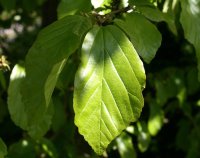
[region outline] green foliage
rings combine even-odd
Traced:
[[[108,26],[100,28],[96,27],[87,34],[83,43],[82,52],[82,64],[80,67],[75,79],[74,103],[75,117],[75,122],[78,127],[80,132],[98,154],[102,154],[108,144],[126,128],[131,121],[136,121],[140,114],[143,104],[142,90],[145,85],[145,77],[143,65],[133,47],[126,36],[115,26]],[[127,78],[127,74],[129,74],[129,78]]]
[[[58,15],[58,18],[62,18],[68,15],[72,15],[76,14],[85,13],[90,11],[92,7],[90,0],[77,0],[75,4],[73,0],[62,0],[59,4],[57,11]]]
[[[198,0],[193,0],[195,1],[189,0],[182,0],[181,3],[182,10],[181,15],[181,16],[180,20],[184,30],[184,34],[186,39],[194,45],[196,51],[196,55],[198,60],[199,79],[200,81],[200,47],[199,43],[200,39],[200,33],[199,35],[200,30],[200,26],[199,28],[200,22],[200,1]]]
[[[123,29],[130,38],[131,41],[135,47],[140,56],[144,59],[145,62],[150,63],[151,61],[155,56],[157,50],[160,46],[161,42],[161,36],[159,32],[155,26],[149,22],[146,18],[141,15],[137,13],[130,13],[132,14],[128,14],[125,18],[125,21],[119,20],[117,20],[115,21],[116,25],[117,25]]]
[[[46,125],[47,129],[50,124],[52,115],[52,111],[51,96],[59,75],[68,57],[78,49],[83,35],[91,26],[90,21],[86,18],[78,16],[68,16],[54,23],[46,28],[39,34],[38,38],[29,51],[26,60],[26,77],[23,84],[22,89],[22,100],[26,107],[27,119],[29,126],[34,126],[29,128],[32,136],[36,138],[44,134],[47,130],[41,130],[34,127]],[[38,76],[40,76],[40,80],[37,80]],[[45,52],[48,51],[48,54]],[[34,101],[37,100],[37,102]]]
[[[130,158],[128,157],[136,158],[137,156],[136,157],[136,152],[132,143],[131,137],[125,133],[123,133],[116,139],[118,150],[119,148],[119,151],[121,158]]]
[[[3,158],[6,154],[7,156],[7,148],[2,139],[0,137],[0,157]]]
[[[46,0],[35,0],[31,1],[23,0],[0,0],[0,57],[0,157],[18,158],[31,157],[57,158],[61,157],[74,158],[96,157],[121,158],[154,157],[171,157],[177,154],[177,157],[196,158],[200,157],[200,127],[199,97],[200,85],[198,78],[198,70],[200,73],[200,48],[199,44],[200,38],[200,0],[91,0],[84,1],[60,0],[57,8],[56,1]],[[58,20],[44,28],[56,9]],[[49,6],[55,5],[54,10],[47,11]],[[4,143],[8,144],[8,150]]]

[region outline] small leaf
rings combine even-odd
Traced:
[[[160,105],[158,105],[154,100],[154,102],[150,104],[150,115],[148,121],[148,130],[151,135],[154,136],[158,133],[161,128],[163,124],[164,118],[164,113]]]
[[[75,2],[72,0],[61,0],[61,1],[58,6],[57,10],[58,16],[59,19],[64,17],[68,15],[72,15],[77,14],[83,12],[89,12],[92,8],[91,1],[89,0],[76,0],[76,2]]]
[[[125,20],[119,20],[119,19],[115,21],[115,24],[122,28],[130,38],[131,41],[139,54],[144,60],[145,62],[150,63],[153,58],[154,58],[158,48],[160,47],[161,43],[161,35],[160,33],[154,25],[147,20],[141,15],[137,13],[130,13],[132,14],[128,14],[125,18]]]
[[[115,26],[107,26],[105,27],[95,27],[87,34],[82,47],[82,63],[76,75],[75,80],[74,101],[75,119],[75,123],[78,127],[80,132],[93,148],[97,154],[101,155],[105,150],[109,143],[115,138],[128,126],[130,122],[136,121],[140,115],[143,105],[143,101],[142,90],[145,85],[145,74],[142,62],[129,40],[121,30]]]
[[[64,66],[66,61],[70,55],[78,49],[82,41],[83,36],[91,27],[91,23],[89,19],[84,17],[78,16],[67,16],[59,20],[50,25],[46,28],[41,31],[37,39],[29,51],[26,60],[26,66],[25,64],[26,72],[26,76],[23,83],[22,88],[22,100],[25,106],[25,112],[26,110],[28,124],[34,127],[29,129],[31,131],[35,131],[35,128],[39,131],[38,135],[34,132],[30,133],[35,137],[39,137],[41,136],[40,132],[44,133],[43,129],[37,128],[37,125],[50,123],[51,116],[45,113],[51,113],[50,107],[51,97],[59,75],[62,70]],[[46,116],[45,121],[40,117]],[[50,122],[45,122],[48,120]]]
[[[138,134],[138,147],[141,152],[145,152],[148,148],[150,143],[151,137],[148,131],[148,130],[147,126],[145,122],[137,122]]]
[[[154,78],[155,82],[156,94],[156,99],[158,104],[162,106],[169,100],[167,99],[174,98],[178,98],[180,103],[184,103],[183,102],[185,99],[185,90],[184,79],[184,75],[182,71],[178,69],[174,68],[168,68],[158,73],[158,76]]]
[[[136,156],[136,152],[133,145],[132,140],[132,139],[128,134],[124,133],[122,133],[116,140],[118,149],[120,154],[121,158],[134,158],[138,157]]]
[[[200,43],[199,45],[200,37],[200,1],[198,0],[180,0],[182,9],[180,20],[181,23],[183,28],[185,37],[188,41],[194,45],[196,51],[196,55],[198,60],[198,72],[199,70],[198,77],[200,82]]]
[[[5,144],[1,138],[0,139],[0,158],[4,158],[5,155],[7,155],[7,148]]]

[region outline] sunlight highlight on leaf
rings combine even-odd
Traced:
[[[95,27],[86,35],[83,46],[82,53],[82,63],[80,66],[75,78],[74,102],[75,118],[75,123],[78,127],[79,131],[93,148],[97,154],[101,155],[105,150],[109,143],[116,137],[128,126],[130,122],[136,121],[140,115],[143,105],[143,101],[142,90],[145,85],[145,74],[142,62],[141,61],[135,50],[130,42],[123,32],[115,26],[108,26],[104,27]]]

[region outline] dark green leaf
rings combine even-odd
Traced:
[[[24,140],[20,140],[20,141],[13,144],[9,147],[8,157],[11,158],[36,158],[36,154],[34,149],[35,145],[34,143],[29,140],[23,139]]]
[[[27,129],[28,124],[27,123],[27,114],[26,114],[24,105],[22,101],[22,97],[20,92],[21,84],[23,84],[23,83],[25,76],[25,71],[24,67],[23,67],[19,65],[15,65],[15,66],[12,71],[10,78],[10,83],[8,91],[8,106],[9,112],[13,121],[16,122],[14,123],[24,129]]]
[[[200,17],[200,1],[198,0],[180,0],[181,4],[182,10],[180,19],[184,32],[185,37],[188,41],[194,45],[196,51],[196,55],[198,60],[198,68],[199,73],[198,77],[200,82],[200,43],[199,45],[200,37]]]
[[[122,28],[130,38],[131,41],[139,54],[144,60],[145,62],[150,63],[153,58],[154,58],[158,48],[160,47],[161,43],[161,35],[155,26],[146,19],[141,15],[137,13],[130,13],[132,14],[128,14],[125,18],[125,20],[119,20],[119,19],[115,21],[115,24]]]
[[[100,27],[102,28],[94,27],[86,36],[82,49],[82,63],[76,76],[75,81],[74,101],[75,119],[75,123],[78,127],[80,132],[93,148],[97,154],[102,154],[110,142],[121,133],[121,131],[127,127],[129,123],[137,120],[140,115],[143,105],[143,101],[142,90],[145,85],[145,74],[142,62],[141,61],[133,46],[123,32],[115,26]]]
[[[5,155],[7,155],[7,148],[2,139],[0,137],[0,158],[4,158]]]
[[[89,12],[92,8],[91,1],[89,0],[76,0],[76,2],[75,2],[72,0],[61,0],[61,2],[59,4],[58,9],[57,7],[58,18],[62,18],[68,15],[72,15],[81,13],[82,12]]]
[[[25,71],[23,67],[19,65],[17,65],[13,68],[10,79],[10,83],[8,91],[8,108],[12,119],[15,123],[15,124],[19,126],[23,129],[28,131],[31,136],[35,138],[44,135],[49,128],[49,126],[50,126],[53,113],[53,108],[52,104],[48,107],[46,113],[45,111],[44,115],[40,116],[40,121],[36,122],[33,124],[28,124],[28,117],[27,115],[31,112],[27,111],[25,110],[27,110],[23,102],[22,101],[22,96],[20,92],[20,89],[22,85],[24,82],[25,75]]]
[[[22,87],[22,100],[25,105],[25,109],[27,116],[27,120],[28,124],[34,127],[30,129],[30,132],[35,129],[39,124],[50,124],[51,115],[47,115],[46,116],[47,111],[50,114],[52,110],[51,106],[49,107],[51,99],[51,96],[57,81],[57,79],[66,61],[70,55],[78,49],[81,43],[83,36],[91,27],[91,22],[87,18],[79,16],[68,16],[58,21],[55,22],[46,28],[41,31],[36,41],[30,49],[26,58],[26,77],[24,80]],[[37,133],[33,132],[31,136],[37,137],[41,136],[45,132],[41,129],[37,128],[38,132]],[[42,119],[45,115],[46,119]]]

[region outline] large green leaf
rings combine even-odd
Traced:
[[[92,8],[91,1],[89,0],[76,0],[76,2],[73,1],[75,0],[61,0],[61,1],[58,6],[57,10],[58,14],[58,18],[62,18],[68,15],[72,15],[83,12],[89,12]]]
[[[200,39],[200,0],[181,0],[181,5],[182,9],[181,16],[180,20],[183,27],[185,37],[188,41],[194,45],[196,51],[196,55],[198,60],[198,69],[199,73],[198,77],[200,81],[200,43],[199,45]]]
[[[4,158],[4,157],[7,153],[7,148],[2,139],[0,137],[0,158]]]
[[[15,123],[17,125],[21,127],[22,129],[27,130],[32,137],[39,137],[45,134],[49,127],[50,126],[53,113],[53,109],[52,104],[47,109],[47,110],[44,115],[40,116],[40,122],[39,122],[32,124],[28,124],[28,116],[27,116],[29,112],[26,111],[26,108],[23,102],[22,101],[22,96],[20,92],[21,87],[24,81],[25,75],[25,69],[21,65],[17,65],[13,68],[10,79],[10,83],[8,91],[8,108],[12,119]]]
[[[76,75],[75,80],[74,102],[75,118],[75,123],[78,127],[80,132],[93,148],[97,154],[102,154],[108,144],[128,126],[130,122],[136,121],[140,115],[143,105],[143,101],[142,90],[145,85],[145,74],[143,65],[137,53],[128,39],[122,31],[115,26],[100,27],[102,28],[97,27],[93,28],[86,36],[82,49],[82,63]]]
[[[146,19],[141,15],[137,13],[131,13],[126,16],[124,20],[119,20],[118,18],[115,22],[116,26],[117,25],[124,30],[129,37],[135,48],[139,54],[144,60],[145,62],[150,63],[150,62],[154,57],[157,51],[161,44],[161,35],[160,33],[155,26]]]
[[[58,21],[55,22],[46,28],[41,31],[36,41],[30,49],[26,58],[26,66],[25,64],[26,72],[26,76],[23,82],[22,89],[22,100],[25,105],[25,109],[27,116],[27,120],[28,124],[34,127],[42,123],[48,123],[41,119],[48,111],[52,93],[56,84],[57,79],[66,61],[70,55],[78,49],[81,43],[83,37],[86,32],[90,29],[92,24],[89,19],[84,17],[78,16],[68,16]],[[43,130],[38,129],[38,134],[32,133],[35,137],[40,136],[42,131]],[[30,131],[35,129],[31,128]]]

